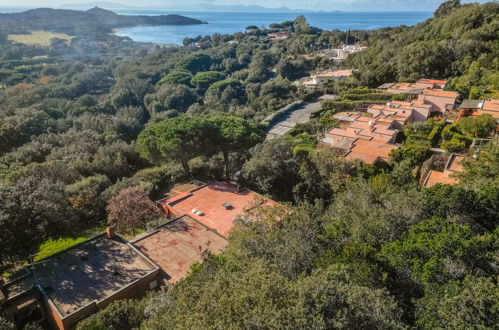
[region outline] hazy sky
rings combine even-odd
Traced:
[[[195,10],[195,3],[208,3],[224,5],[259,5],[267,7],[274,7],[285,6],[289,8],[300,9],[325,10],[350,10],[354,11],[379,10],[410,10],[433,11],[439,4],[443,2],[442,0],[270,0],[171,0],[71,0],[0,0],[0,6],[9,7],[55,7],[66,4],[75,3],[91,3],[101,1],[120,3],[128,5],[141,7],[166,5],[172,7],[179,3],[186,4],[192,3],[192,10]],[[484,3],[487,0],[479,0],[474,2]],[[466,3],[472,1],[462,1]]]

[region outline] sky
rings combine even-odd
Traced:
[[[332,11],[333,10],[358,11],[380,10],[393,11],[400,10],[423,11],[433,11],[444,1],[440,0],[270,0],[181,0],[182,6],[192,4],[192,10],[195,10],[195,4],[200,2],[218,5],[256,5],[275,8],[276,7],[284,6],[293,9],[302,9]],[[102,1],[118,3],[137,7],[160,6],[166,6],[173,9],[179,0],[144,0],[140,1],[134,0],[33,0],[0,0],[0,6],[5,7],[30,7],[34,8],[43,7],[57,7],[66,4],[90,3]],[[487,2],[487,0],[472,1],[482,3]],[[464,2],[472,2],[470,1],[461,1]]]

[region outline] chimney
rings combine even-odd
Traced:
[[[114,229],[113,227],[107,227],[106,230],[106,235],[108,239],[110,239],[114,238],[115,234]]]
[[[373,121],[369,121],[368,126],[369,124],[369,128],[372,132],[374,124]]]

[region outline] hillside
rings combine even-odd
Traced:
[[[179,15],[161,15],[157,16],[129,15],[119,15],[111,11],[96,7],[85,11],[68,10],[58,9],[42,8],[30,10],[19,13],[8,13],[0,14],[0,29],[5,33],[24,33],[31,30],[46,30],[58,32],[62,32],[73,35],[79,35],[84,34],[89,31],[96,31],[108,33],[117,28],[129,27],[141,25],[180,25],[203,24],[202,21]]]

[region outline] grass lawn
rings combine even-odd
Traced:
[[[66,34],[61,33],[57,33],[45,31],[31,31],[31,34],[14,34],[8,35],[8,39],[12,41],[28,45],[33,45],[38,44],[44,46],[50,45],[50,41],[52,38],[56,38],[65,40],[70,41],[73,37]]]

